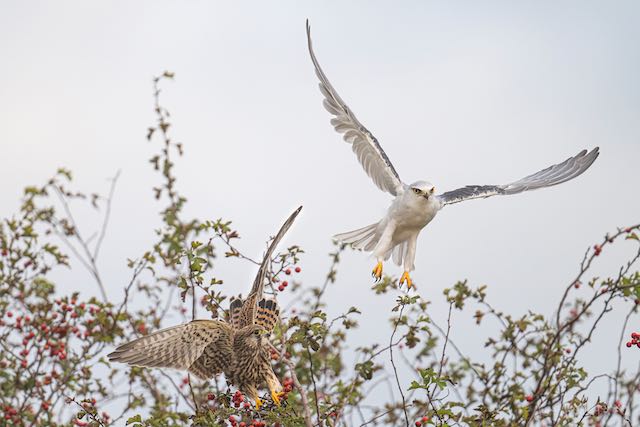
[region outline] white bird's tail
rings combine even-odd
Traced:
[[[342,243],[351,245],[353,248],[363,250],[368,252],[373,250],[379,242],[380,237],[380,233],[377,233],[378,222],[365,227],[333,236],[334,239]],[[398,265],[402,265],[403,260],[406,255],[406,242],[401,242],[393,247],[385,253],[384,257],[386,261],[393,256],[394,263]]]
[[[342,243],[349,244],[354,248],[366,251],[370,251],[375,247],[379,240],[380,236],[376,231],[378,223],[374,223],[365,227],[333,236],[334,239]]]

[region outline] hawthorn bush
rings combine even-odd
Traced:
[[[281,407],[268,403],[259,410],[222,378],[202,383],[183,373],[168,370],[132,368],[107,362],[105,356],[115,345],[168,325],[166,318],[194,319],[197,305],[207,310],[198,317],[225,318],[229,297],[213,266],[227,258],[240,258],[250,266],[258,263],[234,247],[239,235],[230,221],[186,218],[183,209],[188,200],[177,191],[173,160],[182,154],[183,146],[170,136],[170,114],[160,103],[160,83],[174,76],[167,72],[154,80],[156,123],[148,129],[147,139],[158,142],[158,154],[149,160],[160,178],[152,194],[163,207],[156,243],[143,254],[129,254],[130,282],[122,284],[121,299],[109,301],[97,262],[107,228],[116,175],[107,196],[75,192],[71,172],[61,168],[45,185],[26,187],[19,211],[0,222],[0,426],[185,426],[287,426],[388,425],[411,426],[631,425],[638,420],[638,383],[640,371],[623,369],[622,352],[640,351],[640,336],[627,330],[640,302],[640,274],[634,265],[640,256],[639,225],[617,229],[585,252],[574,281],[568,283],[552,317],[531,313],[513,316],[491,305],[485,286],[473,287],[464,280],[443,291],[450,317],[437,322],[429,316],[429,302],[415,293],[398,292],[395,278],[387,276],[371,290],[397,298],[389,316],[389,330],[383,340],[355,349],[355,356],[344,356],[350,336],[357,332],[359,312],[357,306],[332,319],[325,312],[325,290],[335,282],[343,246],[337,246],[329,259],[328,272],[315,288],[295,279],[304,252],[298,245],[287,248],[272,260],[267,293],[289,292],[295,304],[282,308],[281,319],[271,340],[273,365],[287,392]],[[626,310],[618,347],[605,352],[611,370],[606,375],[593,375],[581,367],[579,354],[589,351],[591,337],[615,304],[617,310]],[[490,321],[498,323],[497,333],[484,344],[490,363],[479,363],[464,355],[450,338],[451,313],[457,310],[473,313],[479,329]],[[53,270],[84,267],[100,291],[100,297],[85,299],[80,293],[60,294],[50,276]],[[636,245],[633,254],[609,277],[591,277],[592,263],[609,247],[624,241]],[[76,223],[72,207],[88,203],[105,214],[98,233],[88,238]],[[384,404],[374,407],[365,400],[372,394],[388,393]],[[415,376],[405,379],[396,369],[399,362],[412,367]],[[590,392],[594,384],[606,381],[608,392],[598,397]],[[384,379],[392,378],[393,391],[380,390],[390,382]],[[131,300],[144,301],[131,308]]]

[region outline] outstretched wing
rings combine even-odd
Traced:
[[[258,271],[251,290],[244,302],[241,309],[240,316],[239,327],[243,327],[254,323],[257,308],[257,304],[262,298],[265,279],[273,253],[277,246],[291,226],[303,207],[301,206],[293,212],[284,223],[272,241],[265,254],[262,262]]]
[[[570,180],[578,176],[587,170],[599,155],[599,148],[597,147],[591,151],[583,150],[575,156],[569,158],[563,162],[549,167],[519,180],[506,185],[498,185],[468,186],[444,193],[437,196],[442,205],[457,203],[466,200],[478,198],[484,198],[496,195],[509,195],[536,189],[553,186]]]
[[[346,142],[352,144],[352,148],[358,159],[368,175],[380,189],[395,196],[403,191],[403,184],[398,174],[376,139],[358,120],[350,109],[339,96],[327,78],[319,64],[313,51],[309,24],[307,20],[307,30],[308,48],[317,76],[320,80],[319,87],[324,96],[323,105],[334,117],[331,122],[337,132],[341,133]]]
[[[214,343],[230,343],[232,339],[232,329],[226,322],[211,320],[196,320],[189,323],[172,327],[158,331],[120,346],[113,352],[108,355],[109,360],[128,364],[133,366],[154,367],[161,367],[187,370],[200,357],[207,346]],[[231,356],[227,351],[225,357]]]

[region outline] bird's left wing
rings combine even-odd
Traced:
[[[253,324],[255,320],[258,302],[262,299],[265,278],[271,261],[271,258],[277,246],[291,226],[302,209],[302,205],[289,216],[273,239],[264,256],[261,264],[256,276],[251,290],[244,302],[240,310],[240,318],[238,326],[241,327]]]
[[[569,158],[563,162],[549,167],[519,180],[506,185],[498,185],[468,186],[444,193],[437,196],[442,205],[451,204],[471,199],[484,198],[496,195],[509,195],[531,190],[552,186],[568,181],[578,176],[587,170],[599,155],[599,148],[597,147],[591,151],[583,150],[575,156]]]
[[[225,322],[214,320],[195,320],[189,323],[172,327],[155,332],[120,346],[114,351],[108,355],[109,360],[125,363],[133,366],[156,367],[162,367],[186,370],[195,362],[209,344],[222,340],[230,341],[232,332],[230,325]]]
[[[308,48],[317,76],[320,80],[319,87],[324,96],[323,105],[334,117],[331,122],[337,132],[344,134],[343,139],[348,143],[352,144],[352,148],[358,159],[368,175],[380,189],[396,196],[403,191],[403,184],[398,174],[375,137],[358,120],[350,109],[337,93],[325,75],[313,51],[309,24],[307,20],[307,30]]]

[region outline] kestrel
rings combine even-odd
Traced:
[[[226,379],[255,400],[258,409],[262,404],[257,389],[266,383],[275,404],[279,405],[283,387],[276,376],[271,366],[270,349],[268,338],[279,317],[279,309],[276,301],[263,298],[263,289],[272,255],[276,247],[293,223],[302,208],[300,206],[284,223],[270,245],[264,257],[248,296],[244,301],[239,298],[231,300],[229,311],[229,322],[218,320],[195,320],[188,323],[161,330],[122,345],[108,356],[109,360],[126,363],[133,366],[171,368],[188,371],[204,381],[224,372]]]
[[[398,266],[403,265],[404,271],[398,284],[407,283],[408,289],[413,285],[409,273],[415,269],[414,264],[418,234],[436,215],[446,205],[456,203],[466,200],[501,195],[509,195],[559,184],[575,178],[588,169],[598,156],[599,152],[597,147],[588,153],[584,150],[562,162],[506,185],[473,185],[435,195],[435,187],[427,181],[417,181],[409,185],[403,182],[377,140],[370,131],[361,124],[330,83],[317,60],[312,47],[309,23],[307,21],[307,34],[308,48],[319,82],[319,87],[324,97],[323,105],[333,117],[331,123],[337,132],[343,134],[343,139],[349,143],[365,171],[379,188],[395,197],[384,218],[377,222],[362,228],[333,236],[337,240],[368,252],[372,252],[377,262],[372,273],[376,281],[382,278],[383,262],[391,257]]]

